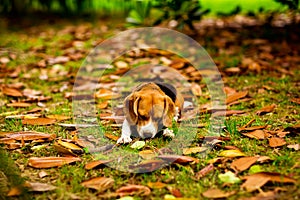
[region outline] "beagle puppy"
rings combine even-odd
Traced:
[[[132,135],[135,135],[142,138],[152,138],[164,127],[166,127],[163,132],[163,135],[167,136],[174,137],[173,131],[168,129],[168,127],[172,127],[172,122],[173,118],[176,122],[179,119],[184,100],[181,94],[172,86],[168,84],[164,83],[158,83],[151,82],[147,83],[144,83],[138,86],[130,95],[125,98],[124,103],[124,109],[125,119],[122,125],[122,132],[121,136],[117,141],[117,143],[129,143],[133,140],[129,137]]]

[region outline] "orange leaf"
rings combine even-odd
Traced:
[[[50,125],[55,123],[56,121],[55,119],[43,118],[38,118],[34,119],[24,119],[22,120],[22,124],[29,125]]]
[[[269,139],[269,143],[270,147],[277,147],[282,146],[286,144],[285,140],[283,138],[273,137]]]
[[[126,185],[128,186],[124,186],[120,188],[116,191],[120,196],[125,196],[138,195],[145,196],[150,195],[151,191],[148,187],[141,185]]]
[[[111,178],[101,177],[98,177],[82,182],[81,185],[87,188],[89,188],[97,190],[99,192],[103,192],[108,189],[112,187],[114,183],[114,180]]]
[[[47,168],[58,167],[63,165],[73,163],[71,162],[81,161],[81,159],[77,157],[39,157],[41,158],[35,157],[30,157],[28,161],[28,165],[35,168]]]
[[[255,131],[247,133],[241,133],[244,135],[250,138],[261,139],[265,139],[265,132],[262,130],[255,130]]]
[[[18,132],[11,134],[7,135],[7,137],[17,140],[35,140],[44,139],[51,140],[55,139],[56,135],[54,134],[47,134],[39,132],[29,131],[25,131],[23,132]]]
[[[148,182],[147,184],[150,188],[155,189],[159,189],[163,188],[167,186],[167,184],[160,182]]]
[[[276,106],[275,104],[271,104],[273,105],[267,106],[262,108],[256,112],[257,115],[261,115],[267,113],[272,112]]]
[[[28,107],[32,105],[30,103],[20,102],[13,102],[15,103],[10,103],[6,105],[9,107]]]
[[[244,158],[240,158],[236,160],[235,160],[232,162],[230,167],[235,170],[239,171],[239,172],[243,171],[247,169],[257,161],[258,157],[242,157]]]
[[[101,165],[104,165],[112,161],[110,160],[98,160],[90,162],[85,165],[85,169],[89,170],[97,167]]]
[[[226,198],[236,193],[236,191],[226,192],[223,191],[219,189],[208,189],[206,192],[202,193],[203,196],[207,198],[217,199],[218,198]]]
[[[246,183],[245,181],[241,186],[241,187],[246,189],[249,192],[251,192],[257,189],[258,189],[264,185],[269,181],[281,183],[296,183],[296,180],[287,176],[278,173],[266,172],[258,172],[260,173],[251,174],[253,175],[244,176],[243,179],[246,179]]]
[[[237,92],[230,95],[228,95],[228,97],[226,99],[226,104],[232,103],[233,102],[237,100],[245,97],[246,95],[247,97],[248,91],[243,91],[241,92]]]
[[[47,115],[46,117],[50,119],[54,119],[58,121],[61,121],[70,119],[71,117],[63,115],[54,114],[52,115]]]
[[[203,177],[209,173],[210,172],[214,170],[214,168],[213,164],[210,164],[208,165],[202,169],[198,172],[197,172],[195,176],[197,180],[198,179],[199,179]]]
[[[19,90],[12,88],[7,87],[3,87],[2,90],[3,94],[4,94],[8,96],[18,97],[22,97],[23,96],[22,92],[19,91]]]

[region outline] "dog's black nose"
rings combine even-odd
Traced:
[[[151,132],[144,132],[143,134],[143,138],[151,138],[153,136]]]

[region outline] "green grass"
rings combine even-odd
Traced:
[[[57,186],[56,191],[41,193],[28,193],[31,199],[69,199],[75,196],[88,199],[97,199],[97,191],[81,187],[80,182],[99,176],[112,177],[115,181],[114,186],[107,192],[112,192],[127,184],[137,184],[146,185],[150,182],[161,181],[171,187],[179,190],[184,197],[203,198],[200,194],[210,188],[221,188],[228,191],[237,190],[238,193],[228,199],[234,199],[253,196],[257,193],[248,193],[240,189],[240,184],[229,185],[224,188],[217,175],[225,172],[230,164],[230,158],[227,162],[215,164],[215,170],[199,180],[195,180],[195,173],[205,167],[211,159],[218,157],[222,149],[215,148],[204,157],[198,154],[192,156],[199,158],[200,162],[183,166],[176,164],[171,165],[150,173],[137,174],[120,171],[104,166],[97,169],[85,170],[84,165],[98,156],[86,153],[80,156],[82,161],[59,168],[45,169],[49,176],[41,179],[37,174],[43,170],[30,168],[27,164],[29,157],[58,156],[52,142],[48,142],[41,150],[31,151],[32,144],[27,144],[22,149],[6,151],[1,158],[1,171],[9,168],[2,169],[2,161],[6,160],[11,167],[16,163],[22,169],[20,173],[29,181],[39,181]],[[249,156],[259,155],[272,157],[272,161],[262,164],[258,164],[263,171],[272,172],[277,172],[287,175],[293,175],[298,181],[296,185],[272,184],[264,187],[263,191],[274,190],[275,187],[281,187],[285,189],[295,197],[299,196],[299,173],[299,167],[292,168],[300,161],[299,153],[286,147],[276,149],[269,147],[267,139],[262,141],[248,138],[240,134],[236,129],[255,119],[252,126],[269,125],[268,130],[281,129],[292,126],[300,121],[300,106],[290,102],[290,97],[299,95],[299,90],[296,86],[300,74],[298,70],[293,77],[289,76],[281,77],[272,76],[267,73],[257,74],[249,74],[238,76],[226,76],[226,85],[239,91],[248,90],[251,101],[232,106],[230,109],[247,110],[246,115],[226,117],[226,131],[221,134],[229,136],[232,140],[223,142],[221,146],[236,146]],[[35,39],[37,35],[30,35],[24,36],[24,33],[7,31],[1,34],[0,40],[5,47],[11,47],[20,48],[29,59],[24,65],[20,77],[14,79],[7,77],[2,79],[4,83],[24,82],[26,87],[42,91],[44,95],[51,96],[52,100],[45,102],[46,108],[41,114],[62,114],[72,116],[72,102],[64,98],[63,93],[53,93],[51,89],[59,89],[64,83],[70,81],[72,84],[71,76],[58,77],[56,81],[37,79],[42,69],[51,70],[52,66],[36,70],[31,79],[23,78],[27,73],[31,73],[34,64],[41,59],[28,52],[31,47],[40,46],[45,46],[47,55],[54,56],[62,55],[63,51],[58,44],[63,41],[67,43],[75,39],[69,35],[56,35],[51,39]],[[71,132],[56,124],[49,126],[25,126],[17,119],[4,119],[5,116],[0,116],[0,131],[4,132],[13,131],[30,130],[48,133],[53,133],[62,138],[72,138]],[[215,60],[225,60],[226,66],[237,67],[241,58],[241,52],[236,52],[235,56],[229,57],[221,55]],[[165,145],[169,141],[162,138],[148,139],[143,150],[150,148],[154,149]],[[256,110],[273,103],[277,105],[275,112],[261,116],[255,114]],[[161,199],[170,192],[168,188],[152,189],[150,199]],[[23,112],[38,106],[34,102],[31,108],[9,108],[4,105],[0,107],[0,113],[15,111]],[[64,70],[76,71],[84,59],[63,64]],[[209,114],[203,114],[200,118],[201,123],[207,124],[205,128],[199,130],[198,136],[207,134],[206,129],[209,125]],[[299,143],[299,135],[290,134],[285,137],[288,144]],[[119,136],[120,131],[106,125],[103,132]],[[266,90],[262,93],[257,92],[263,85],[272,85],[273,90]],[[17,59],[9,63],[9,68],[14,68],[23,62]],[[135,153],[139,150],[133,150],[127,145],[123,145],[122,150]],[[7,102],[15,98],[2,96],[1,101]],[[202,96],[198,101],[202,104],[207,103],[208,99]],[[100,39],[95,35],[85,42],[91,44],[93,40]],[[201,144],[202,140],[196,140],[191,144],[196,146]],[[249,174],[249,169],[239,174],[241,176]],[[99,155],[100,159],[105,159],[108,155]],[[94,129],[86,134],[98,133]],[[205,87],[202,93],[209,95]],[[106,75],[115,71],[107,70]],[[66,91],[70,92],[73,88],[69,87]],[[18,169],[13,172],[19,175]],[[14,177],[10,182],[14,185]],[[65,122],[72,123],[72,119]],[[136,197],[136,199],[143,199],[143,197]],[[17,40],[19,45],[14,46]],[[88,44],[85,50],[89,51]],[[6,174],[12,173],[5,171]]]

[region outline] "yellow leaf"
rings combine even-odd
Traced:
[[[229,158],[235,157],[239,157],[246,156],[244,153],[239,150],[226,150],[222,151],[219,155],[219,156],[226,157],[231,157]]]

